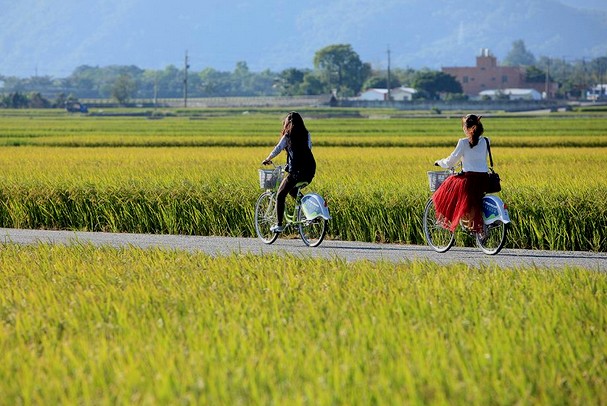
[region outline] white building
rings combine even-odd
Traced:
[[[596,101],[597,100],[602,99],[604,100],[607,94],[607,84],[600,84],[593,87],[588,91],[587,92],[587,99]]]
[[[388,100],[388,89],[370,88],[361,93],[359,97],[360,100],[373,101],[383,101]]]
[[[389,100],[389,95],[392,100],[399,101],[408,101],[412,100],[413,96],[416,92],[416,90],[412,88],[402,86],[390,90],[388,93],[388,89],[375,88],[371,88],[366,90],[360,94],[359,98],[360,100],[375,101],[385,101]]]
[[[391,96],[393,100],[400,101],[412,101],[414,94],[418,92],[413,88],[401,86],[402,87],[395,88],[391,90]]]
[[[509,100],[542,100],[542,94],[534,89],[527,89],[509,88],[504,89],[493,89],[481,91],[479,94],[480,97],[488,97],[493,100],[502,96],[508,96]]]

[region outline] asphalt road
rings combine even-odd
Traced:
[[[129,247],[151,248],[156,247],[194,252],[201,251],[213,255],[245,254],[249,253],[261,255],[270,253],[287,254],[303,257],[337,258],[348,261],[364,260],[375,261],[403,262],[415,260],[425,260],[443,264],[464,263],[472,266],[495,265],[506,268],[513,268],[533,266],[541,268],[551,268],[580,267],[593,270],[607,271],[607,253],[524,250],[504,249],[496,256],[487,256],[475,247],[454,247],[446,253],[440,254],[425,246],[393,244],[383,244],[343,241],[326,240],[317,248],[306,247],[301,240],[279,238],[273,245],[267,245],[254,238],[245,238],[116,233],[9,229],[0,228],[0,242],[22,244],[61,244],[65,245],[92,244],[96,246]]]

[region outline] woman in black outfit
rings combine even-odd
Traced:
[[[277,194],[276,211],[278,223],[271,228],[272,232],[279,233],[285,230],[283,224],[286,197],[288,193],[295,198],[298,190],[296,184],[303,182],[310,183],[315,175],[316,163],[311,150],[312,146],[311,137],[300,114],[296,112],[290,112],[285,118],[283,122],[283,128],[281,132],[281,137],[278,143],[272,151],[262,163],[264,165],[270,164],[274,158],[283,150],[287,150],[287,162],[285,170],[287,173],[279,187]]]

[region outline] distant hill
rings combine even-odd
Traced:
[[[209,67],[231,72],[239,61],[245,61],[251,71],[279,71],[289,67],[311,68],[315,52],[325,46],[340,43],[349,43],[365,63],[369,62],[376,68],[386,68],[389,47],[392,67],[434,68],[473,65],[480,48],[488,48],[502,61],[515,41],[521,39],[533,55],[575,59],[607,56],[607,3],[603,0],[511,0],[506,3],[482,0],[311,0],[304,2],[281,0],[175,0],[171,2],[160,0],[64,0],[49,1],[28,0],[0,0],[2,19],[0,26],[0,75],[28,77],[38,74],[65,78],[78,66],[136,65],[142,68],[160,69],[172,64],[181,69],[187,49],[191,69],[195,71]]]

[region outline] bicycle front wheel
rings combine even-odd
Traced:
[[[443,227],[437,219],[436,214],[435,207],[432,199],[429,199],[426,205],[423,218],[423,225],[426,241],[436,252],[443,253],[449,250],[453,245],[455,241],[455,233]]]
[[[276,203],[275,196],[272,192],[268,191],[261,194],[256,202],[255,211],[255,229],[258,237],[266,244],[272,244],[278,238],[278,234],[271,231],[270,228],[277,223],[277,220],[275,206]]]
[[[307,219],[301,207],[298,208],[297,215],[297,219],[300,236],[306,245],[312,247],[316,247],[321,244],[326,234],[327,220],[321,217],[311,220]]]
[[[477,245],[486,255],[494,255],[500,252],[504,245],[505,245],[507,232],[507,224],[501,221],[497,221],[485,227],[485,231],[484,235],[477,234],[476,237]]]

